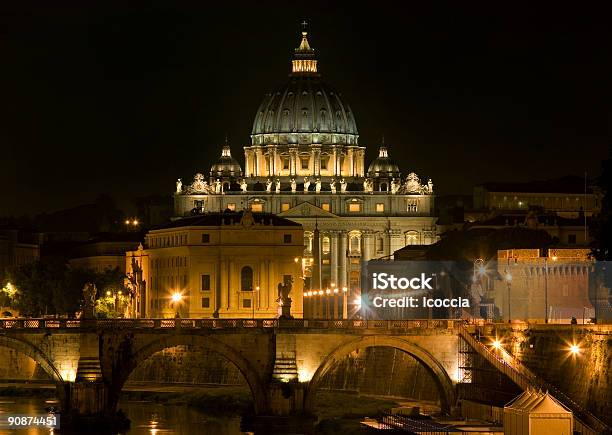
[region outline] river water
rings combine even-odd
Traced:
[[[207,415],[200,411],[185,405],[162,405],[150,402],[122,401],[119,406],[131,421],[131,429],[113,435],[230,435],[248,434],[240,430],[240,417],[220,417]],[[53,404],[46,403],[45,399],[4,397],[0,397],[0,417],[4,423],[7,414],[46,415],[45,408]],[[0,429],[0,435],[19,435],[23,434],[32,435],[44,434],[48,435],[54,432],[44,428],[29,428],[20,430],[6,429]]]

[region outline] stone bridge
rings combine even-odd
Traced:
[[[435,380],[443,411],[450,413],[455,405],[458,364],[458,347],[460,320],[403,320],[399,321],[347,320],[296,320],[167,319],[76,320],[20,319],[0,321],[0,346],[11,348],[34,359],[57,385],[63,412],[76,415],[109,417],[115,413],[121,390],[133,370],[155,353],[179,345],[198,346],[222,355],[240,370],[251,390],[256,414],[262,416],[282,416],[297,413],[313,413],[315,406],[317,388],[324,376],[334,365],[352,352],[370,347],[383,346],[395,348],[410,354],[423,365]]]
[[[114,418],[122,388],[134,370],[157,352],[180,345],[195,346],[218,353],[237,367],[244,377],[252,393],[255,412],[261,419],[314,414],[318,388],[326,374],[340,361],[353,352],[370,347],[390,347],[405,352],[415,358],[431,375],[437,389],[442,410],[449,414],[455,413],[457,402],[458,382],[464,382],[463,350],[467,346],[495,371],[521,389],[534,388],[548,391],[575,413],[574,429],[583,434],[610,433],[609,427],[562,392],[533,373],[511,354],[502,349],[493,349],[475,338],[484,334],[458,320],[385,320],[177,319],[63,320],[34,319],[0,320],[0,347],[9,347],[35,360],[56,384],[61,402],[63,420],[109,421]],[[563,328],[545,324],[556,329],[552,333],[561,333]],[[502,333],[500,326],[490,325],[497,333]],[[579,332],[571,328],[571,335]],[[576,365],[576,371],[585,364]]]

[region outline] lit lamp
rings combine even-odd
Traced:
[[[572,356],[577,356],[581,351],[580,346],[577,344],[575,343],[570,345],[569,349],[568,349]]]
[[[175,317],[178,318],[180,317],[179,309],[179,305],[183,297],[181,293],[180,292],[176,292],[171,295],[171,299],[172,301],[175,305],[176,312]]]
[[[511,294],[511,287],[512,277],[511,273],[507,271],[504,277],[505,280],[507,284],[508,304],[508,315],[509,323],[511,323],[511,298],[510,300]]]

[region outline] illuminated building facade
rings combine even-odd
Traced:
[[[299,47],[295,50],[289,79],[285,86],[265,96],[255,116],[250,145],[244,147],[244,169],[232,155],[228,144],[223,145],[220,159],[211,169],[208,177],[199,172],[189,184],[177,179],[175,197],[175,216],[230,210],[237,211],[249,208],[256,213],[272,213],[303,225],[304,235],[304,271],[306,290],[348,287],[350,300],[354,300],[360,289],[360,261],[383,257],[392,257],[393,252],[407,245],[428,245],[438,240],[434,216],[434,189],[431,179],[422,181],[414,171],[403,177],[398,166],[392,160],[384,143],[379,147],[379,156],[367,167],[365,163],[365,147],[358,144],[359,136],[353,112],[340,93],[322,81],[315,54],[307,39],[307,32],[303,30]]]
[[[267,213],[253,213],[247,211],[203,214],[176,220],[153,229],[146,234],[145,246],[125,254],[126,269],[133,285],[139,285],[134,316],[147,317],[173,317],[178,313],[181,317],[200,318],[272,318],[278,315],[278,284],[293,280],[290,296],[293,300],[291,312],[294,317],[302,317],[303,281],[302,277],[303,229],[299,224]]]

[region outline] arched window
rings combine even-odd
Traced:
[[[241,270],[241,291],[252,291],[253,289],[253,269],[249,266],[244,266]]]
[[[380,191],[387,191],[388,189],[387,183],[384,183],[384,182],[380,184]]]

